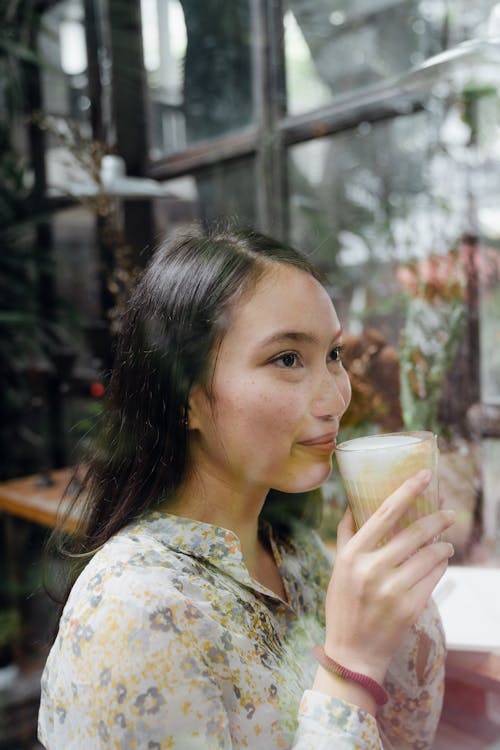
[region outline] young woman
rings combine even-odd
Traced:
[[[435,539],[453,522],[450,512],[436,512],[381,545],[386,533],[430,480],[424,472],[402,485],[356,534],[348,511],[340,524],[334,568],[306,517],[316,501],[311,491],[328,479],[340,420],[350,401],[350,383],[341,361],[341,330],[335,310],[316,270],[295,251],[257,233],[228,232],[205,235],[194,228],[159,248],[130,301],[110,386],[101,444],[91,465],[85,490],[89,505],[80,539],[90,560],[71,590],[43,676],[39,728],[40,741],[51,750],[88,750],[100,747],[191,750],[219,748],[313,749],[385,748],[422,750],[431,746],[441,707],[444,653],[442,631],[430,594],[445,570],[452,546]]]

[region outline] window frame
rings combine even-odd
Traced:
[[[255,123],[247,128],[213,139],[206,140],[155,160],[146,159],[146,175],[162,181],[195,173],[215,165],[221,166],[241,158],[254,157],[256,161],[256,185],[257,225],[263,231],[271,231],[283,240],[288,240],[288,204],[287,147],[351,129],[362,123],[372,124],[404,115],[410,115],[425,108],[431,84],[452,65],[468,56],[485,53],[485,41],[458,46],[454,55],[439,54],[422,68],[416,68],[386,81],[366,87],[338,97],[328,105],[297,115],[287,115],[287,106],[284,37],[284,3],[280,0],[249,0],[254,44],[252,50],[253,89],[255,109]]]

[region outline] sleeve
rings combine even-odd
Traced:
[[[299,726],[292,750],[330,750],[334,741],[336,750],[382,750],[429,750],[432,746],[441,712],[444,689],[444,666],[446,653],[444,635],[437,608],[432,598],[423,613],[411,629],[392,660],[384,685],[389,694],[389,702],[378,710],[376,718],[358,707],[341,700],[312,691],[305,691],[299,711]]]
[[[386,676],[385,687],[390,697],[388,703],[379,710],[377,716],[384,750],[426,750],[431,748],[441,713],[444,690],[444,671],[446,652],[444,634],[438,610],[432,598],[420,617],[414,625],[395,655]]]
[[[341,750],[385,748],[383,750],[426,750],[432,746],[441,712],[444,689],[444,667],[446,651],[443,630],[437,609],[432,598],[423,613],[411,629],[394,656],[386,677],[385,686],[389,694],[389,702],[378,711],[376,719],[370,714],[357,707],[340,700],[312,691],[305,691],[299,711],[299,724],[293,748],[299,750],[331,750],[332,746]],[[324,593],[329,579],[332,561],[320,541],[310,539],[302,544],[309,554],[308,565],[310,570],[319,570],[317,586],[311,586],[316,592],[316,611],[322,611]]]
[[[324,695],[315,691],[309,690],[304,693],[299,710],[299,724],[292,750],[350,750],[382,750],[376,719],[369,713],[358,707],[336,698]]]
[[[231,750],[232,744],[228,719],[220,691],[205,665],[192,631],[180,629],[174,605],[152,612],[126,601],[109,599],[106,605],[100,606],[86,622],[84,617],[73,621],[47,666],[42,685],[42,700],[39,721],[39,738],[48,750],[96,750],[103,748],[142,748],[151,750]]]
[[[363,750],[382,750],[377,722],[374,716],[359,707],[337,698],[311,690],[305,690],[300,704],[298,714],[298,727],[291,750]],[[301,593],[304,605],[307,611],[314,613],[315,624],[311,623],[308,630],[311,634],[319,627],[322,635],[325,622],[324,613],[325,593],[330,579],[334,558],[333,550],[327,549],[317,533],[299,526],[296,530],[297,547],[296,558],[302,560],[301,581]],[[315,663],[313,662],[313,674],[315,670]],[[310,644],[302,647],[310,648]]]

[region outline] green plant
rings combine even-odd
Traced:
[[[26,159],[21,155],[14,139],[21,129],[25,106],[25,65],[35,63],[36,58],[29,44],[37,19],[29,2],[4,2],[0,9],[0,147],[0,393],[2,416],[0,424],[0,452],[2,456],[1,479],[23,472],[30,464],[29,455],[33,455],[37,437],[20,415],[28,411],[31,396],[25,368],[29,362],[41,358],[41,349],[36,322],[36,299],[34,229],[31,204],[30,169]]]
[[[465,282],[460,271],[460,257],[453,252],[445,256],[433,256],[410,266],[400,268],[398,275],[400,281],[407,291],[405,324],[401,336],[401,345],[399,351],[400,377],[400,394],[403,422],[406,429],[411,430],[427,429],[439,433],[443,430],[438,417],[438,409],[444,381],[457,353],[463,333],[466,319]]]
[[[21,625],[20,615],[18,610],[12,608],[10,609],[0,610],[0,649],[4,649],[15,641],[19,633]]]
[[[71,159],[99,189],[95,195],[82,195],[72,197],[96,216],[98,235],[107,301],[104,312],[112,334],[118,333],[128,297],[142,269],[136,265],[133,251],[121,225],[120,209],[115,198],[107,192],[101,177],[101,163],[104,156],[113,152],[111,145],[103,141],[94,140],[85,135],[78,123],[37,112],[33,115],[32,120],[38,127],[50,133],[52,139],[65,151],[71,155]]]

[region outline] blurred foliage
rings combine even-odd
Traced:
[[[440,434],[444,426],[440,424],[438,413],[440,400],[445,379],[456,357],[464,331],[467,313],[465,295],[466,284],[461,259],[458,253],[452,251],[442,256],[432,256],[400,269],[398,275],[400,282],[407,290],[406,319],[399,352],[401,402],[404,426],[409,430],[427,429]]]
[[[342,359],[350,379],[352,391],[351,403],[342,420],[343,439],[346,439],[344,434],[347,429],[351,438],[353,430],[360,429],[365,434],[370,431],[370,427],[387,432],[397,431],[402,425],[402,420],[399,396],[398,367],[398,356],[395,350],[377,329],[368,328],[358,335],[345,334]]]
[[[43,347],[37,335],[37,305],[36,264],[30,178],[30,166],[20,153],[20,143],[13,140],[23,132],[22,119],[26,106],[25,65],[34,63],[36,58],[29,45],[38,20],[30,2],[7,2],[0,6],[0,287],[0,406],[2,413],[0,428],[1,478],[6,479],[24,469],[26,458],[33,454],[36,436],[19,416],[30,408],[30,392],[26,371],[29,362],[42,357]]]
[[[30,1],[12,0],[0,5],[0,338],[0,407],[2,414],[0,425],[0,480],[49,468],[50,438],[48,432],[46,398],[55,369],[70,349],[66,323],[71,324],[70,310],[64,312],[65,325],[59,324],[61,303],[52,292],[55,271],[49,250],[51,210],[42,193],[43,184],[35,170],[29,145],[35,125],[29,92],[38,85],[36,67],[40,64],[35,51],[42,18]]]
[[[483,248],[482,258],[483,263],[480,273],[481,287],[482,291],[481,298],[481,349],[483,353],[482,360],[483,372],[482,372],[484,395],[484,401],[495,403],[500,393],[500,247],[495,247]]]
[[[119,201],[111,194],[107,192],[101,176],[101,163],[104,156],[113,153],[113,147],[108,143],[90,138],[86,134],[79,123],[38,112],[33,114],[32,121],[41,129],[49,132],[52,138],[86,177],[98,187],[96,195],[67,195],[96,216],[101,259],[104,269],[107,302],[105,314],[108,320],[111,334],[119,333],[122,318],[132,289],[142,269],[137,265],[134,251],[124,232]]]
[[[4,648],[9,645],[12,641],[16,639],[20,631],[21,625],[20,615],[18,611],[14,609],[8,609],[4,610],[0,610],[0,649]]]

